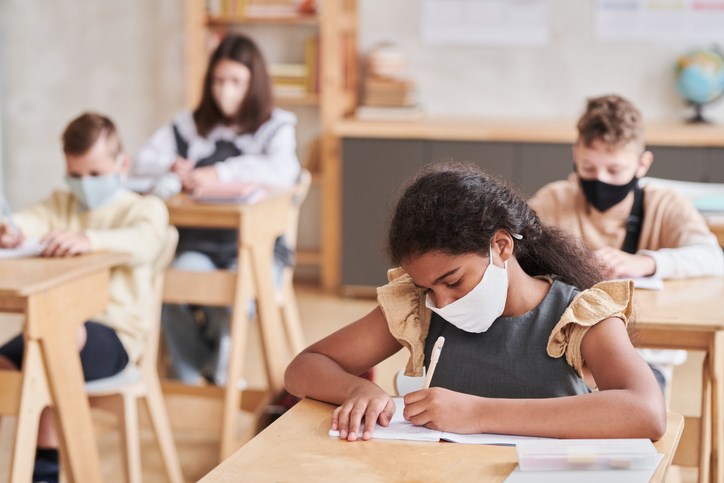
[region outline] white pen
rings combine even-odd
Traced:
[[[424,389],[429,388],[434,372],[440,356],[441,351],[445,341],[444,337],[440,336],[435,343],[431,352],[430,362],[423,388]]]
[[[2,206],[2,210],[7,222],[12,229],[16,233],[20,233],[13,219],[13,215],[8,202],[6,198],[3,193],[1,200]]]

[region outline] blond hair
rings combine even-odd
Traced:
[[[607,95],[588,99],[586,109],[577,124],[578,136],[578,141],[589,148],[594,141],[600,141],[610,149],[620,148],[630,143],[636,143],[643,149],[645,144],[644,137],[644,127],[642,114],[629,100],[617,95]]]

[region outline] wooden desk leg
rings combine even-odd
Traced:
[[[251,273],[251,262],[248,250],[240,249],[238,259],[237,277],[234,300],[230,325],[230,333],[231,343],[227,384],[225,390],[220,455],[220,461],[224,460],[237,449],[237,440],[236,435],[238,428],[237,422],[241,396],[241,392],[237,385],[243,373],[244,353],[247,346],[249,324],[248,313],[248,305],[254,294]]]
[[[266,243],[256,243],[255,246],[267,248],[258,250],[251,250],[254,285],[257,293],[257,311],[260,331],[270,390],[273,394],[277,394],[283,390],[284,386],[283,378],[286,366],[291,360],[290,352],[282,326],[280,310],[276,303],[275,288],[273,278],[273,252],[266,247],[273,246],[273,241]]]
[[[63,461],[67,466],[66,474],[71,482],[86,482],[101,481],[100,463],[90,413],[90,409],[83,385],[83,374],[79,357],[73,357],[72,354],[78,354],[76,332],[59,331],[54,340],[41,341],[41,349],[56,410],[57,429],[60,437]],[[44,314],[45,317],[59,319],[64,315],[58,312]],[[59,327],[69,327],[71,323],[59,323]]]
[[[698,483],[709,483],[710,470],[712,434],[711,417],[712,410],[711,406],[712,394],[712,379],[710,366],[712,357],[711,350],[705,356],[702,371],[702,387],[700,429],[699,462]]]
[[[712,432],[712,441],[711,476],[711,480],[718,483],[724,479],[724,408],[721,407],[724,402],[724,353],[724,332],[719,331],[715,334],[713,345],[709,359],[710,363],[710,371],[712,380],[711,395],[712,396],[711,403],[712,412],[711,416]]]
[[[17,423],[10,472],[10,483],[25,483],[31,481],[34,463],[40,416],[43,410],[50,402],[46,374],[43,366],[39,347],[37,341],[26,339],[22,378],[22,385]]]

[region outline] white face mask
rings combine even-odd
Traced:
[[[444,319],[461,330],[472,333],[479,333],[487,331],[496,319],[502,314],[506,304],[508,284],[507,264],[505,260],[503,268],[496,266],[492,260],[493,252],[491,244],[490,253],[490,262],[480,282],[467,294],[461,298],[441,308],[435,307],[428,294],[426,298],[426,307],[439,315]]]
[[[66,181],[72,191],[84,209],[92,210],[101,207],[109,201],[121,186],[121,181],[118,173],[113,173],[101,176],[86,176],[79,178],[66,176]]]

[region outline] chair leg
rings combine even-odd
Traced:
[[[152,424],[156,440],[162,456],[168,480],[172,483],[183,483],[183,477],[170,423],[168,417],[162,394],[160,385],[157,379],[150,381],[146,377],[146,396],[144,399]]]
[[[140,448],[139,427],[137,405],[137,397],[121,394],[114,394],[105,396],[93,396],[90,401],[92,407],[104,409],[115,414],[118,418],[122,459],[125,476],[128,483],[142,483],[142,477],[140,455]]]
[[[287,275],[285,272],[283,282],[283,299],[281,303],[282,320],[285,326],[288,342],[293,355],[299,354],[305,347],[304,337],[301,324],[291,273]]]

